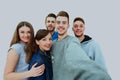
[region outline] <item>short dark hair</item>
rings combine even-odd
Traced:
[[[45,29],[39,29],[36,34],[35,37],[36,40],[40,40],[46,36],[50,33],[49,30]]]
[[[81,21],[84,25],[85,23],[84,19],[80,17],[76,17],[73,22],[73,23],[77,21]]]
[[[59,16],[67,17],[68,19],[68,23],[69,21],[69,14],[65,11],[61,11],[57,14],[57,18]]]
[[[54,13],[50,13],[46,16],[45,21],[45,23],[48,17],[52,17],[56,19],[56,15]]]

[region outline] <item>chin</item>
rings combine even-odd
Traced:
[[[46,51],[49,51],[51,49],[46,49]]]
[[[30,41],[25,41],[23,42],[28,43]]]
[[[81,35],[74,35],[77,37],[81,37]]]

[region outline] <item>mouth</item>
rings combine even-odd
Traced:
[[[52,30],[53,28],[53,26],[48,26],[48,29]]]
[[[78,33],[81,33],[83,31],[78,30],[74,32]]]
[[[57,29],[59,30],[60,31],[64,30],[65,29],[61,27]]]
[[[45,45],[46,48],[51,48],[51,45]]]
[[[26,40],[29,40],[31,38],[26,37],[22,39]]]
[[[48,25],[49,28],[50,26],[50,28],[54,26],[50,25]]]

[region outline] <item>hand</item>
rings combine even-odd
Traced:
[[[30,72],[30,76],[32,77],[36,77],[42,75],[44,73],[45,65],[43,64],[37,67],[34,67],[38,64],[36,62],[32,67],[29,72]]]

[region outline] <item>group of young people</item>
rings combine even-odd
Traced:
[[[29,22],[23,21],[18,24],[13,36],[13,38],[10,45],[10,49],[8,51],[5,69],[4,72],[4,79],[7,80],[111,80],[111,78],[109,75],[105,66],[105,63],[99,46],[92,38],[87,35],[84,34],[85,28],[85,22],[83,18],[77,17],[73,20],[73,25],[72,29],[76,37],[68,35],[67,31],[70,26],[69,25],[69,14],[65,11],[61,11],[56,15],[52,13],[48,14],[45,19],[45,24],[47,29],[39,29],[34,37],[34,31],[33,27]]]

